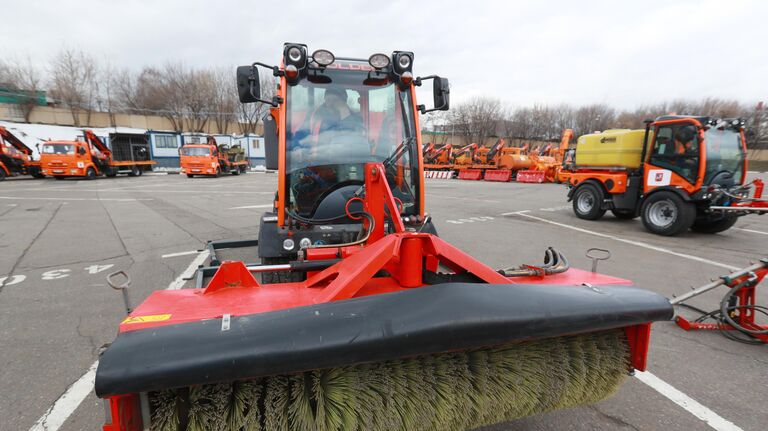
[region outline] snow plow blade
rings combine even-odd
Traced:
[[[445,352],[475,349],[489,346],[629,327],[672,318],[673,310],[668,300],[652,292],[630,286],[595,286],[501,285],[465,283],[449,283],[410,290],[250,315],[232,316],[228,329],[224,328],[222,318],[122,332],[100,358],[95,387],[96,394],[100,397],[246,379]]]

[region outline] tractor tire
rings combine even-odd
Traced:
[[[580,186],[573,195],[573,210],[577,217],[587,220],[595,220],[599,219],[605,214],[606,210],[600,208],[604,198],[604,194],[598,186],[588,183]]]
[[[293,271],[276,271],[272,272],[265,272],[261,273],[261,280],[262,284],[274,284],[305,281],[306,277],[305,273]],[[261,258],[262,264],[268,265],[277,264],[284,264],[289,262],[289,260],[284,258]]]
[[[641,219],[645,227],[651,232],[659,235],[668,236],[675,236],[687,230],[693,225],[696,215],[696,209],[693,203],[685,202],[677,193],[669,191],[661,191],[653,194],[644,201],[641,208]]]
[[[186,174],[188,178],[192,178],[195,176],[192,174]]]
[[[691,230],[700,233],[712,234],[722,232],[728,230],[735,224],[738,219],[737,217],[727,217],[714,221],[708,220],[696,220],[691,227]]]
[[[97,175],[95,169],[93,168],[89,168],[86,170],[85,179],[87,180],[91,180],[95,179]]]
[[[630,220],[635,218],[638,216],[635,212],[634,210],[618,209],[612,209],[611,211],[614,216],[619,219]]]

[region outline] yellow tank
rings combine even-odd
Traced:
[[[645,130],[612,129],[599,133],[589,134],[580,136],[577,141],[575,163],[578,166],[615,167],[636,168],[640,167],[644,140]]]

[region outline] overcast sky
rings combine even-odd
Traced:
[[[0,30],[0,53],[7,58],[30,58],[41,65],[64,47],[79,49],[117,67],[133,68],[179,61],[190,65],[232,67],[257,61],[278,63],[283,42],[305,42],[311,51],[324,47],[339,56],[367,58],[372,52],[415,51],[415,75],[439,74],[451,80],[453,103],[478,95],[496,96],[507,104],[562,103],[580,104],[604,102],[622,108],[677,98],[730,97],[749,103],[768,99],[768,1],[552,1],[395,1],[361,2],[328,0],[306,2],[296,1],[171,1],[3,0]]]

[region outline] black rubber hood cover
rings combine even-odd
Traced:
[[[95,381],[96,394],[101,397],[288,373],[454,350],[469,349],[511,342],[604,330],[673,318],[673,309],[667,299],[653,292],[630,286],[604,286],[502,285],[451,283],[253,315],[232,316],[229,330],[222,330],[222,318],[121,333],[101,357]]]

